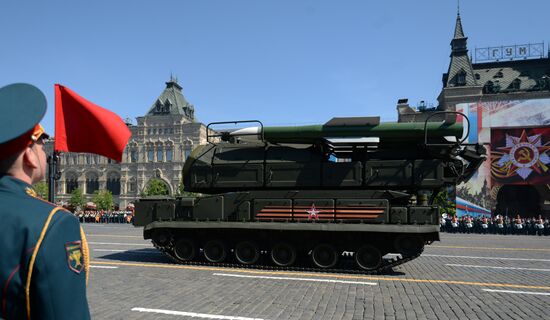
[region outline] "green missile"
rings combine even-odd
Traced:
[[[263,127],[263,140],[273,143],[313,143],[322,139],[339,138],[377,138],[382,142],[396,141],[395,142],[423,141],[427,130],[428,140],[435,138],[444,138],[450,142],[458,141],[463,135],[463,127],[462,123],[429,122],[428,123],[420,122],[406,123],[388,122],[380,123],[377,118],[363,118],[334,118],[328,122],[322,125]],[[230,136],[240,136],[246,140],[255,139],[262,139],[262,127],[248,127],[231,132]]]

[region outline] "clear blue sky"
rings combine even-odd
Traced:
[[[395,104],[398,98],[408,98],[414,104],[423,99],[434,104],[441,89],[441,74],[447,71],[457,9],[456,0],[400,0],[378,1],[354,0],[200,0],[149,0],[39,1],[1,0],[0,5],[0,86],[15,82],[30,82],[46,92],[49,110],[43,122],[48,132],[53,133],[53,84],[62,83],[91,101],[115,112],[124,118],[144,115],[164,88],[171,73],[178,78],[188,101],[195,105],[198,121],[205,122],[245,119],[258,119],[271,125],[324,123],[334,116],[381,116],[383,120],[396,120]],[[470,51],[478,47],[545,42],[545,51],[550,41],[549,15],[550,0],[505,1],[501,0],[461,0],[461,16]]]

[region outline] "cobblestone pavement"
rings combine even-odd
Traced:
[[[92,256],[92,265],[88,294],[93,319],[192,319],[346,319],[550,319],[550,237],[520,236],[441,234],[442,241],[427,247],[421,257],[396,269],[394,274],[374,276],[270,271],[186,266],[174,264],[154,249],[151,243],[142,239],[142,230],[128,225],[104,224],[84,224]]]

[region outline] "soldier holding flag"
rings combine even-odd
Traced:
[[[15,319],[90,319],[90,314],[86,294],[86,285],[89,267],[88,249],[85,237],[77,218],[62,208],[39,198],[31,185],[42,180],[46,172],[46,155],[43,141],[47,136],[39,123],[46,111],[46,98],[39,89],[29,84],[17,83],[0,88],[0,111],[3,115],[0,119],[0,214],[3,226],[0,235],[0,302],[0,318]]]

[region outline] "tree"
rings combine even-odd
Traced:
[[[440,213],[443,214],[447,214],[448,216],[452,216],[456,215],[456,205],[454,199],[451,198],[447,190],[442,190],[437,194],[435,198],[434,203],[440,207]]]
[[[180,181],[176,194],[176,196],[181,197],[196,197],[200,196],[200,194],[192,192],[185,191],[183,181]]]
[[[81,208],[84,206],[85,202],[82,189],[80,188],[75,188],[71,193],[71,197],[69,200],[69,204],[72,208],[76,209]]]
[[[167,186],[166,185],[162,180],[154,178],[155,179],[151,179],[144,192],[145,196],[164,195],[169,195],[169,191]]]
[[[96,206],[97,210],[109,210],[113,209],[114,205],[112,194],[110,191],[106,190],[96,190],[93,195],[92,200]]]
[[[33,185],[33,187],[39,197],[43,199],[47,199],[48,197],[48,186],[46,182],[42,181],[39,182]]]

